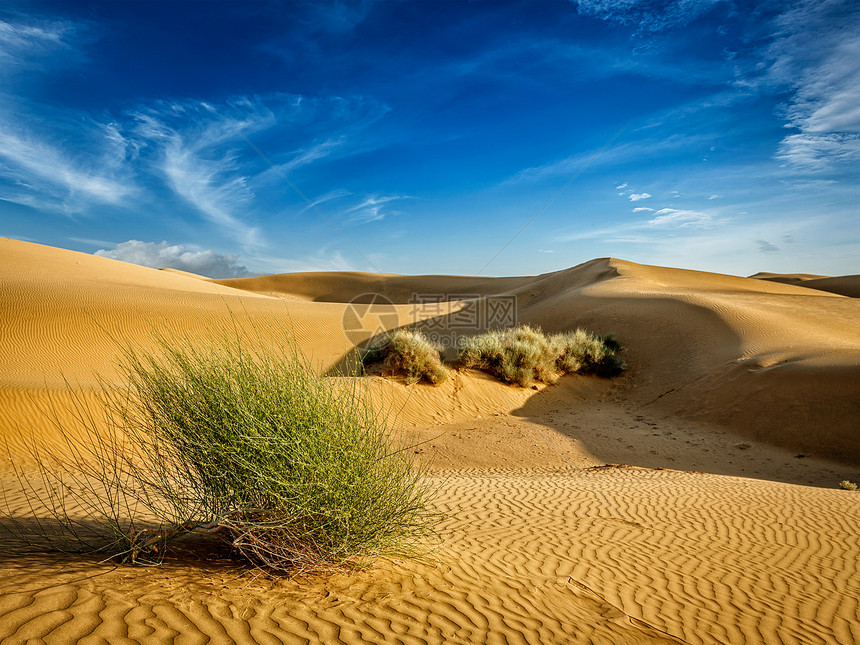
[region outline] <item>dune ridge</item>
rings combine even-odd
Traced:
[[[860,275],[830,276],[824,276],[809,274],[777,274],[762,272],[750,277],[763,280],[796,285],[854,298],[860,297]]]
[[[615,333],[629,347],[626,355],[637,380],[625,395],[646,407],[656,406],[693,419],[730,427],[752,439],[850,462],[860,459],[855,420],[860,412],[860,307],[857,302],[827,292],[779,282],[694,271],[646,266],[607,257],[554,273],[527,278],[475,278],[451,276],[399,276],[334,272],[277,275],[215,282],[260,293],[331,302],[346,302],[372,291],[398,304],[406,304],[415,293],[481,298],[504,295],[517,297],[519,320],[555,332],[582,326],[598,333]]]

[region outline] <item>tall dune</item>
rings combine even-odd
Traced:
[[[215,282],[249,291],[326,302],[347,302],[368,293],[379,293],[396,304],[406,305],[415,294],[443,294],[451,297],[512,295],[518,299],[518,319],[554,332],[582,326],[599,333],[615,333],[626,346],[631,369],[626,396],[646,407],[657,406],[688,417],[719,423],[758,441],[765,441],[792,449],[855,462],[860,459],[857,421],[860,409],[860,302],[794,285],[694,271],[646,266],[615,259],[599,259],[562,271],[534,277],[478,278],[455,276],[401,276],[334,272],[277,275]]]

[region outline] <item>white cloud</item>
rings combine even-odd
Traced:
[[[636,213],[639,212],[650,212],[655,210],[653,208],[645,207],[635,207],[632,212]]]
[[[237,256],[228,254],[224,255],[216,253],[212,250],[191,250],[182,245],[170,245],[165,241],[158,243],[144,242],[136,240],[131,240],[119,244],[112,250],[101,249],[94,252],[94,255],[154,268],[171,268],[191,272],[213,278],[227,278],[244,277],[250,275],[247,269],[237,263]]]
[[[299,168],[329,156],[337,148],[343,145],[346,137],[342,136],[337,138],[324,141],[320,143],[316,143],[306,148],[296,151],[293,159],[277,166],[280,171],[287,175]]]
[[[42,207],[71,212],[81,212],[93,202],[104,204],[119,204],[136,190],[122,168],[126,153],[126,143],[111,125],[91,124],[90,134],[98,150],[88,155],[70,156],[38,136],[20,134],[25,128],[10,115],[6,115],[5,124],[0,122],[0,174],[15,180],[16,185],[28,191],[15,191],[23,196],[31,192],[39,196],[33,203]],[[12,195],[5,195],[10,201],[23,202]]]
[[[248,205],[254,196],[246,187],[246,177],[240,176],[229,178],[222,178],[224,173],[233,169],[226,158],[213,162],[201,158],[192,151],[185,148],[183,140],[177,139],[166,147],[164,161],[162,168],[172,189],[211,221],[230,232],[245,244],[257,244],[257,230],[241,220],[234,212]]]
[[[61,20],[32,22],[28,24],[17,23],[0,20],[0,74],[8,73],[16,68],[31,68],[37,66],[41,58],[62,52],[67,60],[74,50],[66,37],[76,32],[78,26],[71,22]]]
[[[384,209],[384,205],[390,202],[409,198],[405,196],[383,196],[373,195],[366,198],[362,202],[357,205],[347,209],[343,212],[350,215],[349,221],[355,223],[367,223],[383,219],[386,215]]]
[[[343,189],[335,189],[324,194],[312,200],[302,208],[299,212],[299,215],[311,209],[316,209],[319,205],[327,202],[337,200],[348,196],[352,193]]]
[[[616,186],[616,190],[621,190],[627,188],[628,184],[627,182],[626,182]]]
[[[767,80],[793,89],[793,96],[785,110],[786,126],[797,131],[786,136],[779,145],[776,157],[793,166],[814,170],[828,169],[837,165],[860,160],[860,32],[856,29],[860,16],[860,5],[850,0],[831,0],[827,2],[807,0],[781,15],[776,21],[777,35],[768,51],[769,65]]]
[[[600,229],[558,235],[557,240],[565,242],[576,241],[588,239],[600,239],[614,243],[624,243],[647,244],[652,243],[655,235],[661,237],[666,235],[668,231],[685,232],[690,235],[693,231],[711,229],[729,222],[729,219],[698,211],[664,208],[654,213],[655,216],[648,220],[629,221]],[[653,209],[641,209],[647,211]]]
[[[147,144],[157,150],[157,163],[171,189],[204,216],[247,246],[259,245],[258,230],[246,222],[241,215],[250,210],[255,195],[248,185],[249,177],[239,169],[236,147],[246,147],[241,136],[267,128],[275,122],[274,114],[260,102],[245,98],[239,98],[218,107],[202,102],[159,104],[156,108],[136,113],[137,124],[135,131]]]
[[[709,200],[712,200],[721,198],[722,196],[723,195],[713,194],[706,198]]]
[[[100,123],[86,115],[68,110],[54,110],[33,104],[12,93],[15,86],[14,72],[22,68],[29,74],[44,67],[48,58],[53,69],[65,66],[81,57],[72,40],[83,27],[76,23],[60,20],[31,20],[26,23],[0,20],[0,78],[5,77],[0,87],[0,178],[6,179],[0,199],[43,210],[72,214],[82,213],[95,204],[119,204],[136,190],[124,166],[129,144],[119,133],[114,123]],[[45,123],[50,123],[50,131],[46,131]],[[41,119],[34,119],[33,114],[40,114]],[[68,142],[64,147],[59,141]]]
[[[656,211],[654,218],[647,223],[652,226],[667,227],[690,228],[709,228],[717,224],[725,222],[726,220],[717,218],[711,214],[692,210],[683,210],[666,208]]]
[[[778,158],[794,166],[803,167],[810,170],[819,170],[828,169],[838,163],[860,161],[860,134],[834,133],[826,134],[803,133],[786,136],[780,143],[777,154]]]
[[[648,193],[645,192],[641,193],[633,193],[629,195],[630,201],[638,201],[650,198],[652,196]]]

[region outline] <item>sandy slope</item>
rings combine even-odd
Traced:
[[[860,408],[860,302],[822,291],[776,282],[683,270],[645,266],[614,259],[600,259],[560,272],[529,278],[478,278],[439,276],[413,277],[347,273],[290,274],[216,282],[261,293],[328,302],[347,302],[369,292],[380,293],[396,305],[407,305],[414,294],[443,294],[450,297],[511,295],[517,298],[519,321],[539,325],[549,332],[584,326],[599,333],[614,332],[628,347],[627,357],[632,372],[626,397],[647,409],[657,408],[710,424],[720,424],[752,440],[773,443],[793,450],[854,462],[860,461],[857,420]]]
[[[860,275],[851,275],[830,277],[805,274],[784,274],[758,273],[751,277],[760,279],[806,287],[855,298],[860,298]]]
[[[160,569],[118,567],[83,558],[52,554],[0,536],[0,642],[89,642],[219,642],[848,643],[860,641],[860,507],[858,493],[833,489],[839,479],[860,479],[858,430],[860,377],[860,301],[795,285],[602,260],[543,276],[519,278],[412,277],[357,274],[298,274],[230,281],[213,281],[0,238],[0,433],[16,463],[27,466],[25,440],[54,443],[56,431],[43,411],[52,400],[58,421],[69,422],[75,400],[93,405],[93,370],[114,381],[118,342],[148,344],[154,327],[201,337],[229,322],[242,332],[264,337],[284,325],[323,369],[336,365],[373,330],[433,317],[444,325],[469,296],[516,295],[519,319],[554,331],[583,325],[597,332],[614,332],[627,346],[628,374],[613,381],[571,376],[555,387],[526,390],[504,386],[482,375],[463,370],[439,389],[374,378],[365,381],[380,407],[392,412],[399,435],[416,442],[415,452],[430,463],[446,518],[440,529],[442,543],[428,562],[388,563],[351,577],[278,582],[243,573],[218,549],[187,546]],[[25,518],[28,506],[4,457],[0,480],[9,509]],[[413,293],[457,296],[450,307],[415,310]],[[364,293],[380,293],[395,304],[368,309],[347,304]],[[367,333],[343,329],[357,315]],[[596,468],[608,462],[632,463],[638,468]]]

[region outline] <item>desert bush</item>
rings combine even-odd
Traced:
[[[400,373],[405,374],[407,383],[414,383],[423,379],[433,384],[440,384],[447,379],[449,371],[442,363],[439,349],[430,342],[421,332],[401,329],[392,334],[389,342],[382,350],[382,355],[386,370],[393,373]]]
[[[463,338],[458,353],[458,358],[464,366],[485,370],[508,382],[513,382],[528,388],[533,382],[555,383],[560,375],[566,373],[593,373],[603,376],[615,376],[627,367],[618,355],[620,347],[613,336],[599,337],[582,330],[547,336],[538,329],[525,326]]]
[[[560,371],[567,373],[593,373],[600,376],[609,377],[620,374],[626,367],[625,363],[621,360],[618,354],[620,347],[616,339],[611,335],[603,337],[592,334],[582,329],[578,329],[574,331],[554,335],[550,337],[550,343],[554,346],[557,357],[556,364]]]
[[[841,489],[853,491],[858,491],[858,485],[848,480],[842,480],[839,485]]]
[[[222,538],[250,562],[283,571],[321,571],[359,563],[381,554],[408,555],[432,528],[425,479],[405,452],[392,445],[385,424],[353,381],[320,377],[288,339],[281,349],[227,338],[207,345],[163,340],[155,353],[128,350],[121,366],[126,386],[101,386],[107,430],[96,428],[93,417],[82,416],[89,431],[81,440],[66,438],[65,456],[40,457],[43,501],[59,523],[65,546],[108,553],[123,560],[162,560],[169,541],[190,533],[207,532]],[[75,508],[94,522],[76,520]]]
[[[541,332],[526,325],[515,328],[464,338],[458,352],[458,358],[464,366],[485,370],[508,382],[516,383],[525,387],[530,386],[535,380],[548,383],[554,383],[558,377],[554,352],[548,340]]]

